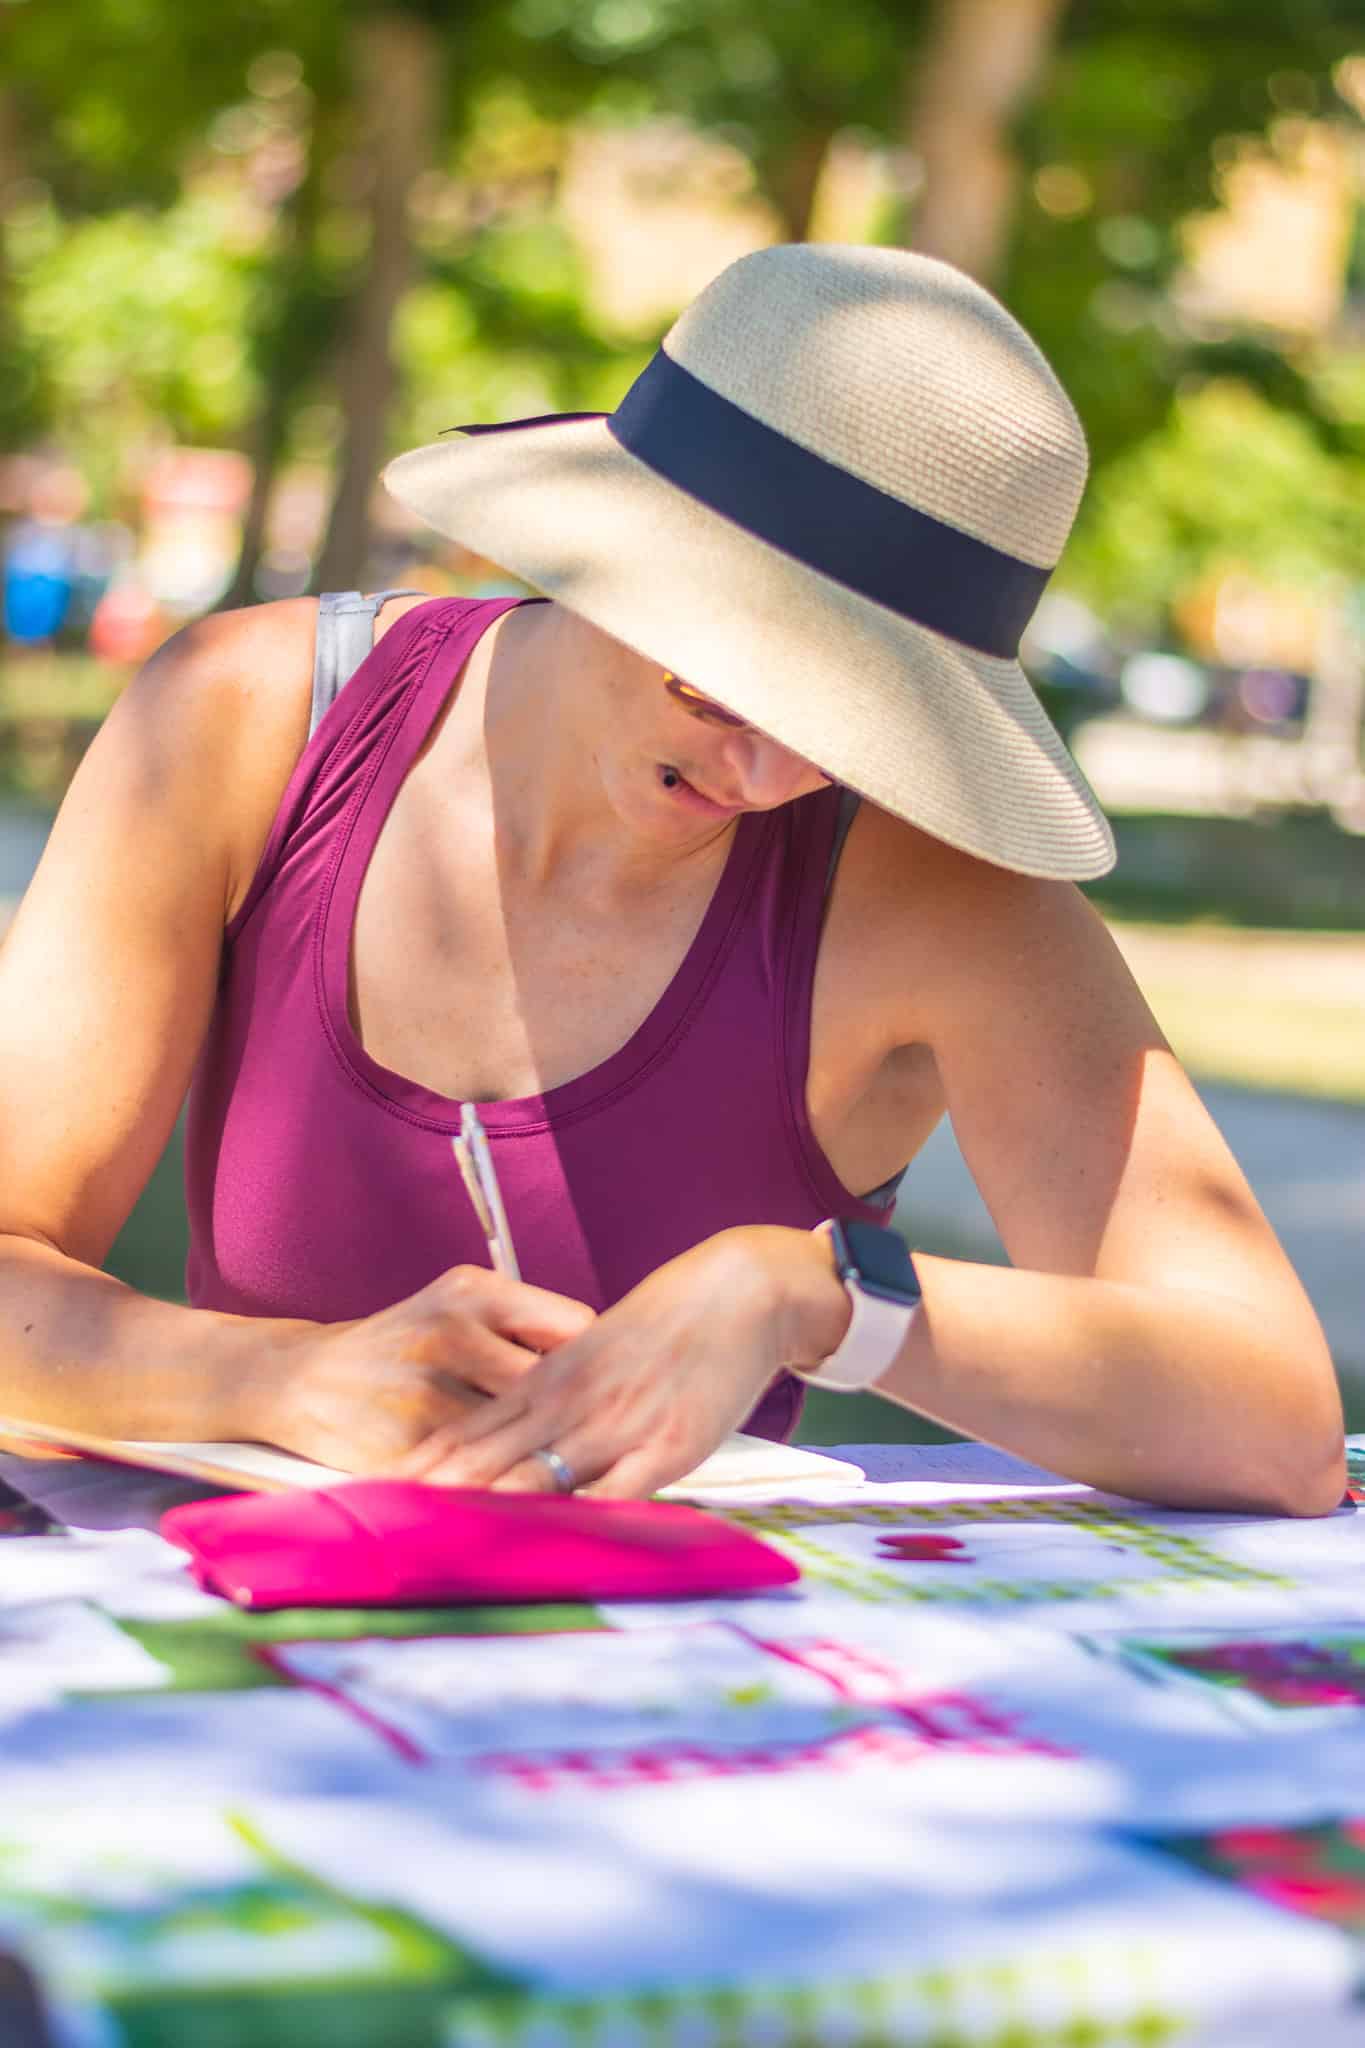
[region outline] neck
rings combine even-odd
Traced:
[[[602,746],[611,736],[609,664],[616,644],[555,604],[537,604],[509,612],[479,643],[460,693],[468,715],[462,721],[465,766],[486,778],[503,872],[534,888],[570,881],[575,887],[630,891],[651,887],[685,866],[710,871],[724,856],[734,828],[708,829],[689,842],[658,840],[633,829],[608,799],[603,777]]]

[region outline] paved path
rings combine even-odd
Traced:
[[[45,845],[50,822],[45,814],[0,803],[0,933],[7,926],[16,900],[26,887]]]

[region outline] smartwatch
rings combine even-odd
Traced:
[[[921,1303],[921,1292],[910,1251],[895,1231],[855,1219],[830,1218],[816,1227],[831,1241],[837,1271],[848,1293],[852,1307],[852,1320],[838,1348],[816,1365],[798,1374],[811,1385],[837,1392],[861,1391],[880,1379],[899,1352]]]

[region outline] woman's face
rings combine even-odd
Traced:
[[[742,812],[770,810],[827,785],[829,778],[808,761],[733,716],[682,679],[616,642],[609,642],[614,657],[607,667],[606,727],[597,759],[612,805],[633,824],[655,834],[687,838],[725,824]]]

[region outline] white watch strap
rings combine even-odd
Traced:
[[[834,1391],[849,1392],[860,1391],[878,1382],[900,1351],[919,1305],[896,1302],[845,1283],[852,1310],[850,1325],[837,1348],[815,1367],[801,1375],[814,1385]],[[828,1225],[821,1224],[819,1230],[828,1235]]]

